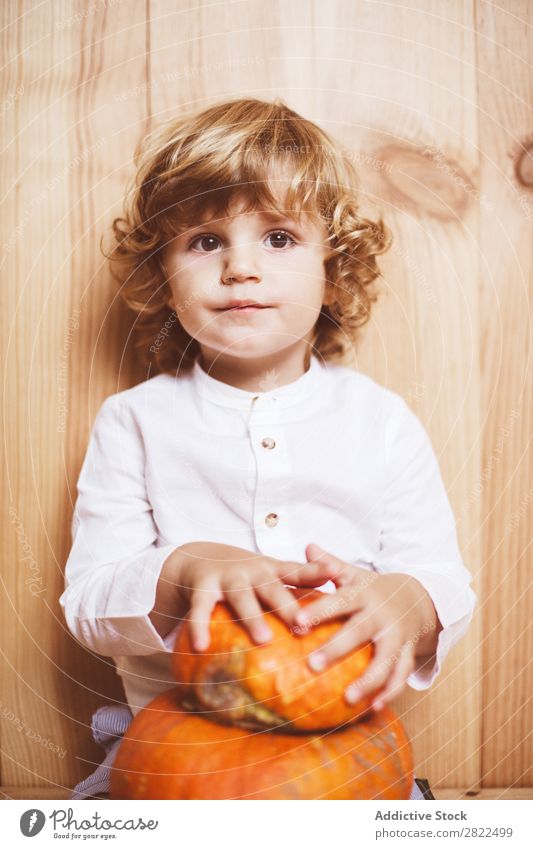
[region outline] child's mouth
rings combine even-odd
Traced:
[[[270,308],[270,306],[268,305],[249,303],[250,304],[234,305],[219,309],[220,311],[236,313],[244,313],[262,310]]]
[[[243,307],[235,307],[229,308],[225,311],[251,311],[256,310],[265,309],[268,307],[256,306],[245,306]]]

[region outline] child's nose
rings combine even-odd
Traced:
[[[258,260],[255,256],[252,246],[243,245],[226,248],[223,253],[223,269],[221,277],[223,283],[240,282],[251,279],[261,280],[261,274]]]

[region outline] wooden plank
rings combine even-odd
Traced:
[[[109,266],[98,247],[103,233],[108,244],[113,217],[122,214],[125,190],[134,173],[133,150],[147,130],[149,62],[146,52],[147,21],[145,4],[111,4],[91,7],[91,24],[81,22],[77,38],[87,47],[77,58],[79,80],[72,105],[74,114],[81,114],[76,130],[83,147],[99,149],[92,161],[77,169],[71,185],[72,197],[76,198],[74,231],[80,235],[71,264],[74,284],[71,288],[72,309],[80,312],[79,327],[72,347],[68,383],[68,419],[63,444],[66,484],[63,489],[65,515],[71,516],[76,496],[76,484],[94,417],[104,398],[141,380],[142,375],[133,359],[129,340],[133,318],[121,303]],[[98,707],[113,700],[126,701],[111,659],[91,655],[64,633],[61,640],[65,683],[69,679],[69,726],[70,750],[73,755],[67,784],[71,786],[91,772],[102,759],[102,749],[93,743],[89,732],[92,713]],[[62,539],[62,563],[66,560],[71,544],[70,527]]]
[[[52,799],[64,800],[69,799],[71,794],[71,789],[59,788],[46,785],[47,786],[4,786],[0,787],[0,800],[7,800],[11,799],[20,800],[54,800]]]
[[[531,242],[533,218],[533,137],[531,123],[533,92],[530,49],[533,26],[533,5],[524,0],[507,4],[477,3],[479,120],[482,202],[480,223],[482,363],[481,382],[483,456],[479,498],[482,508],[480,531],[483,548],[483,731],[482,786],[487,787],[533,784],[533,737],[531,733],[531,695],[533,688],[531,609],[531,530],[533,518],[533,386],[531,316],[533,285]]]
[[[4,492],[5,592],[2,597],[3,674],[2,777],[7,782],[42,784],[48,771],[63,771],[66,747],[62,714],[54,711],[54,644],[56,640],[57,579],[54,547],[64,530],[58,497],[61,491],[60,437],[56,430],[59,400],[56,378],[68,317],[68,289],[58,274],[63,258],[54,228],[68,219],[70,197],[63,167],[71,158],[65,128],[62,103],[65,87],[59,69],[72,44],[61,37],[55,48],[58,73],[48,73],[51,45],[50,10],[42,7],[24,15],[20,4],[3,4],[6,25],[8,67],[2,83],[9,88],[17,80],[22,92],[7,116],[6,145],[1,161],[7,198],[2,206],[2,228],[4,247],[4,272],[10,283],[5,294],[7,307],[2,310],[6,409],[4,441],[8,448],[6,488]],[[50,740],[57,749],[53,756],[39,740]],[[52,109],[56,122],[50,121],[47,105]],[[27,57],[22,50],[31,44]]]
[[[533,799],[533,788],[529,787],[517,787],[507,788],[503,787],[487,788],[482,788],[478,791],[474,791],[463,788],[459,789],[455,788],[439,788],[433,789],[433,794],[437,800],[465,800],[469,801],[486,800],[511,800],[524,801]]]
[[[343,9],[343,28],[330,25],[328,9],[318,4],[314,79],[319,80],[316,113],[324,127],[341,138],[361,176],[363,214],[375,220],[381,213],[394,234],[393,246],[381,259],[384,277],[379,286],[380,298],[354,352],[354,366],[404,397],[430,433],[458,524],[459,539],[468,569],[477,577],[480,564],[480,545],[474,534],[479,522],[479,504],[464,505],[477,478],[479,463],[477,280],[476,240],[479,205],[466,189],[476,182],[478,154],[476,114],[474,19],[472,3],[448,3],[427,2],[392,7],[388,4],[347,4]],[[480,635],[481,619],[477,615],[466,638],[451,653],[439,678],[428,692],[407,691],[395,702],[414,745],[416,773],[448,786],[477,781],[480,773],[481,699]]]
[[[144,100],[120,99],[132,85],[146,82],[145,4],[46,4],[31,4],[29,10],[16,3],[2,5],[7,66],[2,79],[3,93],[21,90],[6,113],[6,143],[1,164],[6,195],[2,208],[5,280],[9,282],[2,311],[4,355],[4,443],[9,451],[3,509],[5,554],[1,628],[5,654],[2,697],[2,778],[6,785],[40,786],[48,780],[69,787],[92,769],[80,756],[97,763],[105,753],[90,740],[90,716],[96,706],[122,694],[111,661],[92,657],[68,635],[58,602],[63,586],[62,570],[70,547],[70,525],[74,487],[97,404],[117,387],[124,337],[114,300],[114,288],[99,249],[99,238],[109,223],[132,169],[131,156],[134,139],[143,133]]]
[[[504,799],[525,801],[533,799],[533,788],[524,787],[516,788],[487,788],[477,791],[473,791],[463,788],[438,788],[431,788],[436,800],[499,800]],[[60,788],[55,788],[47,786],[35,787],[13,786],[0,787],[0,799],[31,799],[35,800],[44,799],[68,799],[71,792]]]

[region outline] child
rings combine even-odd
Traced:
[[[348,616],[337,636],[308,660],[317,673],[368,639],[375,644],[375,656],[365,675],[345,692],[348,700],[378,689],[373,708],[379,709],[405,688],[426,689],[434,681],[450,648],[465,634],[476,600],[458,548],[454,520],[428,435],[402,398],[339,362],[353,343],[377,296],[369,288],[379,274],[376,259],[391,243],[387,227],[358,216],[355,173],[347,155],[322,130],[278,101],[242,99],[219,104],[158,128],[136,151],[137,182],[127,216],[113,222],[117,245],[110,258],[119,264],[123,300],[137,312],[138,344],[157,376],[106,399],[98,412],[80,476],[62,604],[70,631],[89,650],[113,657],[130,706],[119,730],[92,729],[108,745],[143,706],[174,683],[169,662],[178,624],[186,615],[196,651],[208,650],[208,625],[215,602],[224,598],[258,644],[270,640],[262,609],[273,609],[290,627],[305,628],[339,615]],[[301,610],[288,587],[317,587],[329,594]],[[105,781],[81,786],[106,791]]]

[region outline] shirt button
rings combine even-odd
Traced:
[[[270,527],[272,527],[276,526],[279,520],[278,514],[274,513],[269,513],[265,518],[265,524]]]
[[[274,439],[267,437],[268,438],[264,438],[261,442],[262,447],[269,449],[273,449],[275,447],[276,443]]]

